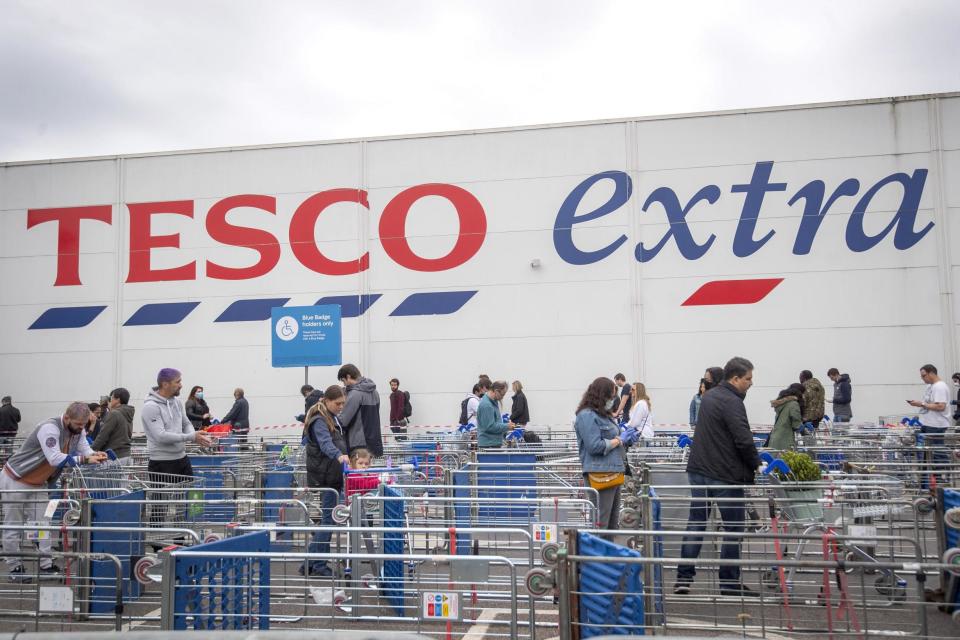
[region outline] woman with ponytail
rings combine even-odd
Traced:
[[[320,526],[326,527],[333,526],[332,512],[339,500],[339,493],[343,488],[343,464],[349,461],[344,431],[338,419],[346,399],[341,386],[334,385],[327,388],[319,402],[310,408],[305,418],[307,485],[311,488],[322,488]],[[308,548],[308,553],[329,553],[331,532],[315,532]],[[314,577],[330,577],[332,573],[325,561],[309,560],[307,575]],[[300,567],[299,574],[304,575],[304,567]]]

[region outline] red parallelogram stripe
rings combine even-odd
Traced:
[[[681,306],[726,305],[741,304],[753,304],[763,299],[776,287],[782,282],[784,278],[771,278],[767,279],[733,280],[715,281],[707,282],[696,290]]]

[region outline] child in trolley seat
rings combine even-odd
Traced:
[[[371,467],[373,457],[370,451],[361,447],[351,451],[349,455],[349,469],[345,473],[345,503],[349,505],[353,496],[368,494],[378,490],[382,482],[389,484],[394,480],[385,474],[375,473],[362,473]],[[375,561],[371,561],[371,566],[375,573],[364,576],[363,583],[370,585],[375,581],[374,574],[379,573],[379,567]],[[364,533],[363,540],[367,553],[374,553],[373,536]],[[374,527],[374,521],[371,514],[367,513],[363,515],[367,526]],[[345,569],[348,574],[352,572],[352,565],[348,562]]]
[[[345,492],[348,505],[353,495],[369,493],[378,489],[381,481],[380,473],[357,473],[370,468],[373,457],[370,451],[364,448],[357,448],[349,453],[349,473],[345,474]]]

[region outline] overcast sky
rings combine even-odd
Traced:
[[[8,161],[315,140],[494,127],[917,94],[960,90],[960,2],[919,0],[700,2],[436,1],[300,2],[284,1],[0,0],[0,161]]]

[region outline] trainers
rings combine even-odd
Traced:
[[[331,577],[333,574],[331,569],[324,564],[314,564],[309,567],[309,571],[307,573],[309,577]],[[304,566],[300,565],[298,568],[298,575],[305,576]]]
[[[33,579],[31,576],[26,573],[22,565],[10,570],[8,575],[11,582],[25,584],[32,583]]]
[[[61,576],[63,572],[61,568],[54,564],[48,567],[41,567],[39,570],[39,574],[41,579],[48,578],[56,578]]]
[[[691,581],[679,580],[674,584],[673,593],[677,595],[686,595],[690,593],[691,587]]]
[[[720,596],[747,598],[759,598],[759,594],[746,586],[740,585],[735,585],[730,587],[720,588]]]

